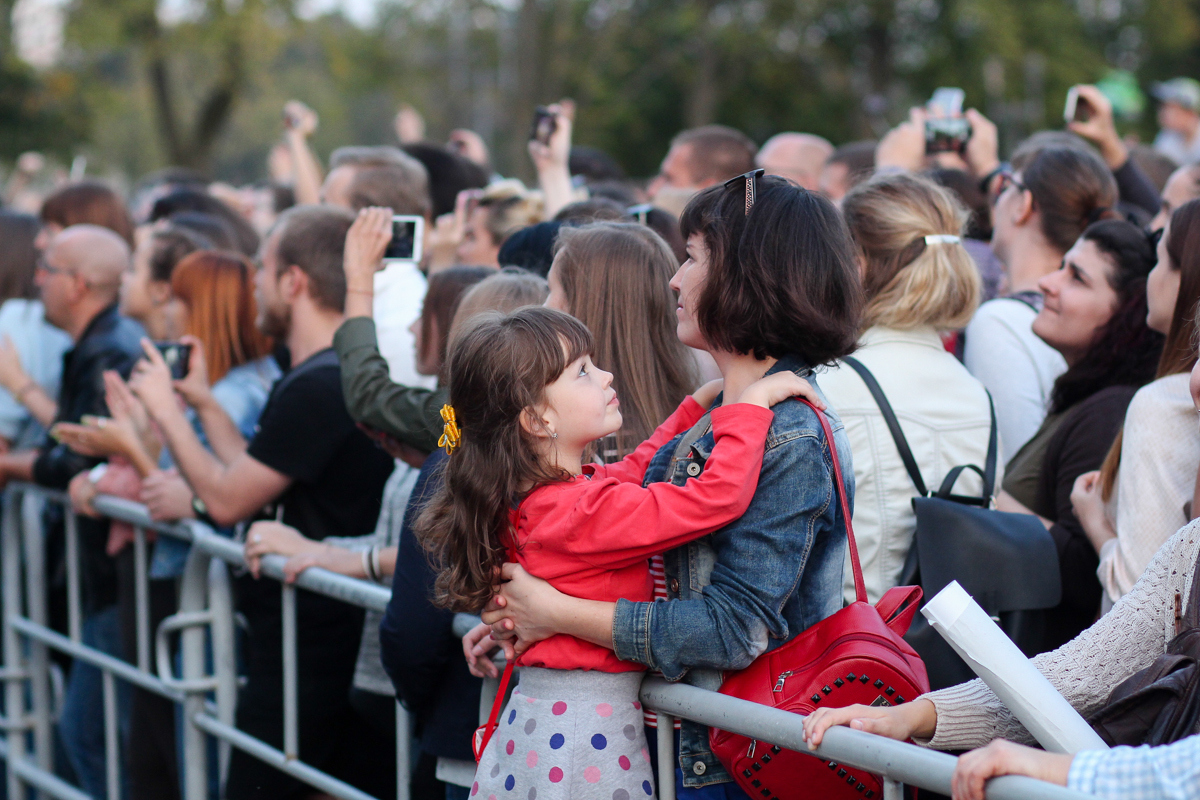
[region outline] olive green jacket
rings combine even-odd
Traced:
[[[387,362],[379,353],[374,320],[366,317],[354,317],[346,320],[335,334],[333,344],[340,363],[343,394],[348,411],[354,420],[390,435],[399,441],[426,453],[435,450],[443,427],[439,411],[448,400],[448,393],[444,388],[431,389],[404,386],[391,381]]]

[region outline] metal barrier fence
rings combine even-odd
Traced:
[[[132,665],[83,644],[78,529],[65,494],[26,484],[12,484],[7,489],[0,527],[0,575],[3,609],[3,665],[0,676],[5,685],[5,714],[0,720],[0,757],[7,766],[7,797],[23,800],[31,789],[62,800],[86,800],[88,795],[55,775],[49,651],[54,650],[95,666],[102,674],[107,792],[112,800],[121,797],[121,768],[116,691],[118,679],[169,699],[184,709],[181,774],[183,800],[207,800],[209,789],[208,735],[219,741],[219,775],[224,776],[233,746],[324,792],[345,800],[371,800],[369,795],[299,760],[295,593],[299,587],[368,609],[383,611],[391,594],[381,586],[311,567],[292,584],[283,583],[283,556],[264,557],[261,574],[280,582],[283,616],[283,750],[236,729],[234,721],[238,684],[235,651],[235,621],[228,565],[244,566],[242,545],[193,520],[167,524],[152,521],[143,505],[104,495],[93,501],[99,513],[134,525],[136,652]],[[648,677],[640,693],[645,706],[660,713],[660,729],[673,727],[673,717],[682,717],[796,750],[808,751],[801,737],[802,717],[685,685]],[[885,800],[900,800],[905,783],[948,794],[955,757],[845,728],[831,729],[814,755],[880,774],[885,778]],[[192,545],[179,591],[179,610],[152,632],[150,626],[147,530],[189,541]],[[43,502],[67,505],[65,544],[69,635],[50,629],[45,571],[45,538],[40,511]],[[989,781],[986,797],[996,800],[1082,800],[1084,795],[1028,778],[1006,777]],[[408,713],[397,703],[397,799],[407,800],[412,750]],[[659,738],[659,798],[675,800],[673,738]],[[172,633],[179,633],[181,674],[176,677],[168,642]],[[480,714],[490,709],[495,683],[485,683]],[[462,614],[455,628],[470,624]]]

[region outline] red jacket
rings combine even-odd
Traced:
[[[647,558],[723,528],[745,512],[754,494],[762,464],[765,439],[774,414],[768,409],[745,403],[715,408],[711,415],[716,443],[703,473],[680,487],[667,482],[641,486],[645,471],[654,454],[671,439],[692,427],[705,411],[689,396],[652,436],[624,460],[608,465],[586,465],[583,474],[570,480],[542,486],[531,492],[513,513],[518,560],[529,573],[548,581],[557,589],[574,597],[613,602],[621,598],[648,602],[653,596]],[[521,657],[521,665],[559,669],[594,669],[607,672],[643,671],[643,665],[618,659],[611,650],[561,633],[534,645]]]

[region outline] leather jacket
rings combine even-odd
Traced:
[[[103,374],[106,370],[115,370],[127,379],[133,366],[142,354],[140,341],[146,334],[141,325],[130,319],[119,315],[115,304],[101,311],[89,324],[75,346],[64,354],[62,380],[55,422],[79,422],[84,415],[107,416],[109,412],[106,404]],[[81,455],[48,437],[35,463],[33,472],[35,483],[63,490],[76,474],[95,465],[99,461]]]

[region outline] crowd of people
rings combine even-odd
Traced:
[[[1117,685],[1161,656],[1186,624],[1200,541],[1192,520],[1200,501],[1200,163],[1200,86],[1181,80],[1160,84],[1161,153],[1122,140],[1103,93],[1077,86],[1092,115],[1025,139],[1003,160],[994,124],[968,109],[970,135],[955,151],[927,154],[924,108],[879,140],[833,145],[814,134],[782,132],[759,147],[741,131],[715,124],[679,132],[649,183],[631,180],[606,153],[572,144],[573,103],[548,106],[549,135],[529,142],[537,186],[497,175],[478,135],[335,149],[325,167],[309,145],[318,117],[293,101],[265,184],[237,189],[176,168],[144,178],[126,199],[101,181],[73,180],[37,197],[28,183],[10,184],[0,223],[0,484],[20,480],[67,491],[79,521],[83,643],[132,662],[137,643],[133,530],[93,509],[98,493],[141,501],[155,520],[196,519],[244,543],[246,568],[234,577],[241,632],[236,727],[278,748],[283,740],[282,606],[278,586],[259,577],[263,556],[285,555],[287,580],[314,566],[392,587],[392,601],[381,615],[303,589],[296,594],[300,759],[378,798],[395,793],[396,701],[413,715],[418,744],[410,791],[418,799],[653,796],[657,722],[636,700],[646,670],[709,689],[856,599],[845,534],[852,522],[870,603],[913,575],[916,498],[941,485],[1040,523],[1056,551],[1060,599],[1042,615],[1033,661],[1084,717],[1096,713]],[[812,745],[839,723],[944,750],[982,749],[960,759],[954,796],[976,798],[991,775],[1025,773],[1107,797],[1199,798],[1200,739],[1060,757],[1021,747],[1033,739],[988,687],[974,680],[895,706],[821,707],[804,722]],[[178,714],[170,700],[124,685],[118,699],[125,797],[180,797]],[[69,660],[57,729],[62,772],[93,798],[106,798],[103,684],[97,668]],[[706,727],[684,720],[675,731],[677,795],[694,799],[746,797],[711,749]],[[236,748],[219,791],[231,800],[319,797],[312,788]],[[520,665],[520,684],[481,753],[472,754],[481,687],[499,647]],[[160,535],[149,563],[151,625],[173,613],[190,545]],[[45,510],[52,625],[66,629],[64,512]],[[422,257],[390,256],[397,214],[422,220]],[[462,641],[452,632],[454,611],[484,618]],[[994,496],[981,467],[999,451]],[[836,500],[844,483],[850,520]]]

